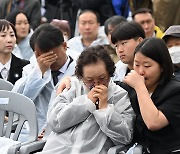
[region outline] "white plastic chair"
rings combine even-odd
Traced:
[[[6,90],[11,91],[13,87],[13,84],[11,82],[4,80],[0,78],[0,90]]]
[[[44,136],[41,140],[33,142],[29,144],[27,144],[22,147],[21,146],[21,151],[23,154],[27,154],[31,152],[31,153],[42,151],[43,148],[46,142],[47,138],[50,134],[52,130],[51,129],[49,125],[46,126],[46,127]]]
[[[30,130],[29,129],[29,134],[28,141],[23,143],[12,146],[8,149],[8,153],[11,154],[19,153],[22,154],[21,150],[20,148],[25,145],[26,145],[35,141],[37,141],[38,132],[38,128],[36,112],[36,108],[32,100],[31,100],[25,96],[24,95],[12,92],[13,91],[0,90],[0,137],[4,137],[9,138],[11,137],[14,141],[17,141],[23,125],[25,121],[28,121]],[[14,115],[17,114],[19,115],[18,123],[17,121],[17,126],[13,135],[12,134],[12,130]],[[7,111],[8,113],[8,121],[6,125],[4,120],[5,114]]]

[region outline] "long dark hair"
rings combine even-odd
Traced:
[[[157,62],[161,67],[163,71],[162,71],[159,84],[164,85],[168,82],[169,82],[172,77],[173,73],[173,64],[167,47],[165,43],[162,39],[154,38],[145,38],[136,48],[134,54],[135,54],[139,52],[146,56],[147,57]]]

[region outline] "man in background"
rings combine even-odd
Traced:
[[[145,32],[147,38],[148,37],[153,37],[162,38],[164,34],[163,33],[160,29],[160,28],[155,25],[155,21],[153,17],[152,12],[150,9],[146,8],[139,8],[141,9],[137,9],[133,14],[132,17],[134,21],[140,24],[143,28]]]

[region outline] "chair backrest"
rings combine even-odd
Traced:
[[[4,80],[0,78],[0,90],[6,90],[11,91],[13,87],[13,84],[11,82]]]
[[[16,114],[20,115],[18,116],[19,118],[17,124],[17,126],[14,134],[13,135],[12,139],[16,141],[18,138],[21,131],[23,125],[25,121],[28,121],[30,130],[29,131],[28,143],[30,141],[35,141],[37,140],[38,132],[38,128],[36,112],[36,108],[32,100],[31,100],[27,97],[21,94],[10,91],[2,90],[0,90],[0,137],[6,136],[4,137],[10,138],[13,124],[14,115]],[[4,119],[6,112],[8,112],[8,121],[6,125]]]

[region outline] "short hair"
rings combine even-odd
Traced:
[[[43,52],[48,52],[54,48],[55,48],[61,45],[64,41],[63,35],[60,29],[54,26],[49,24],[50,23],[46,23],[41,25],[37,28],[36,28],[30,39],[30,45],[33,50],[34,50],[36,44]]]
[[[98,23],[100,23],[100,18],[99,14],[95,11],[94,10],[86,9],[87,10],[82,10],[79,14],[78,19],[79,21],[79,17],[83,14],[88,12],[93,13],[96,17]]]
[[[71,31],[69,23],[67,20],[65,20],[53,19],[50,24],[57,27],[58,28],[62,31],[65,32],[67,32],[68,36],[68,40],[71,36]]]
[[[145,34],[144,30],[141,25],[133,21],[129,21],[131,22],[124,22],[116,26],[111,35],[111,40],[113,44],[117,43],[117,42],[122,40],[137,39],[138,37],[142,37],[143,39],[145,38]]]
[[[16,37],[17,37],[16,32],[16,30],[13,24],[10,22],[4,19],[0,19],[0,32],[4,31],[7,27],[8,31],[10,27],[12,28],[14,32]]]
[[[124,16],[115,15],[111,17],[106,20],[104,24],[104,30],[106,35],[108,35],[108,26],[110,25],[114,28],[119,24],[123,22],[126,22],[127,21],[126,18],[122,17]]]
[[[134,19],[136,14],[146,13],[150,13],[153,17],[153,14],[151,10],[147,8],[141,8],[137,9],[132,15],[133,20]]]
[[[161,67],[163,71],[162,71],[159,84],[161,85],[165,85],[168,81],[169,82],[172,77],[173,73],[173,64],[167,47],[165,43],[162,39],[151,37],[153,38],[148,38],[144,39],[140,44],[139,43],[135,49],[134,54],[138,53],[139,52],[143,54],[145,56],[157,62]]]
[[[115,69],[115,65],[113,61],[109,55],[106,49],[101,45],[96,45],[98,46],[94,46],[86,48],[80,55],[77,61],[77,63],[75,71],[75,75],[80,79],[84,78],[83,77],[83,67],[87,65],[96,63],[100,60],[102,60],[104,63],[107,71],[110,77],[112,77],[114,73]]]

